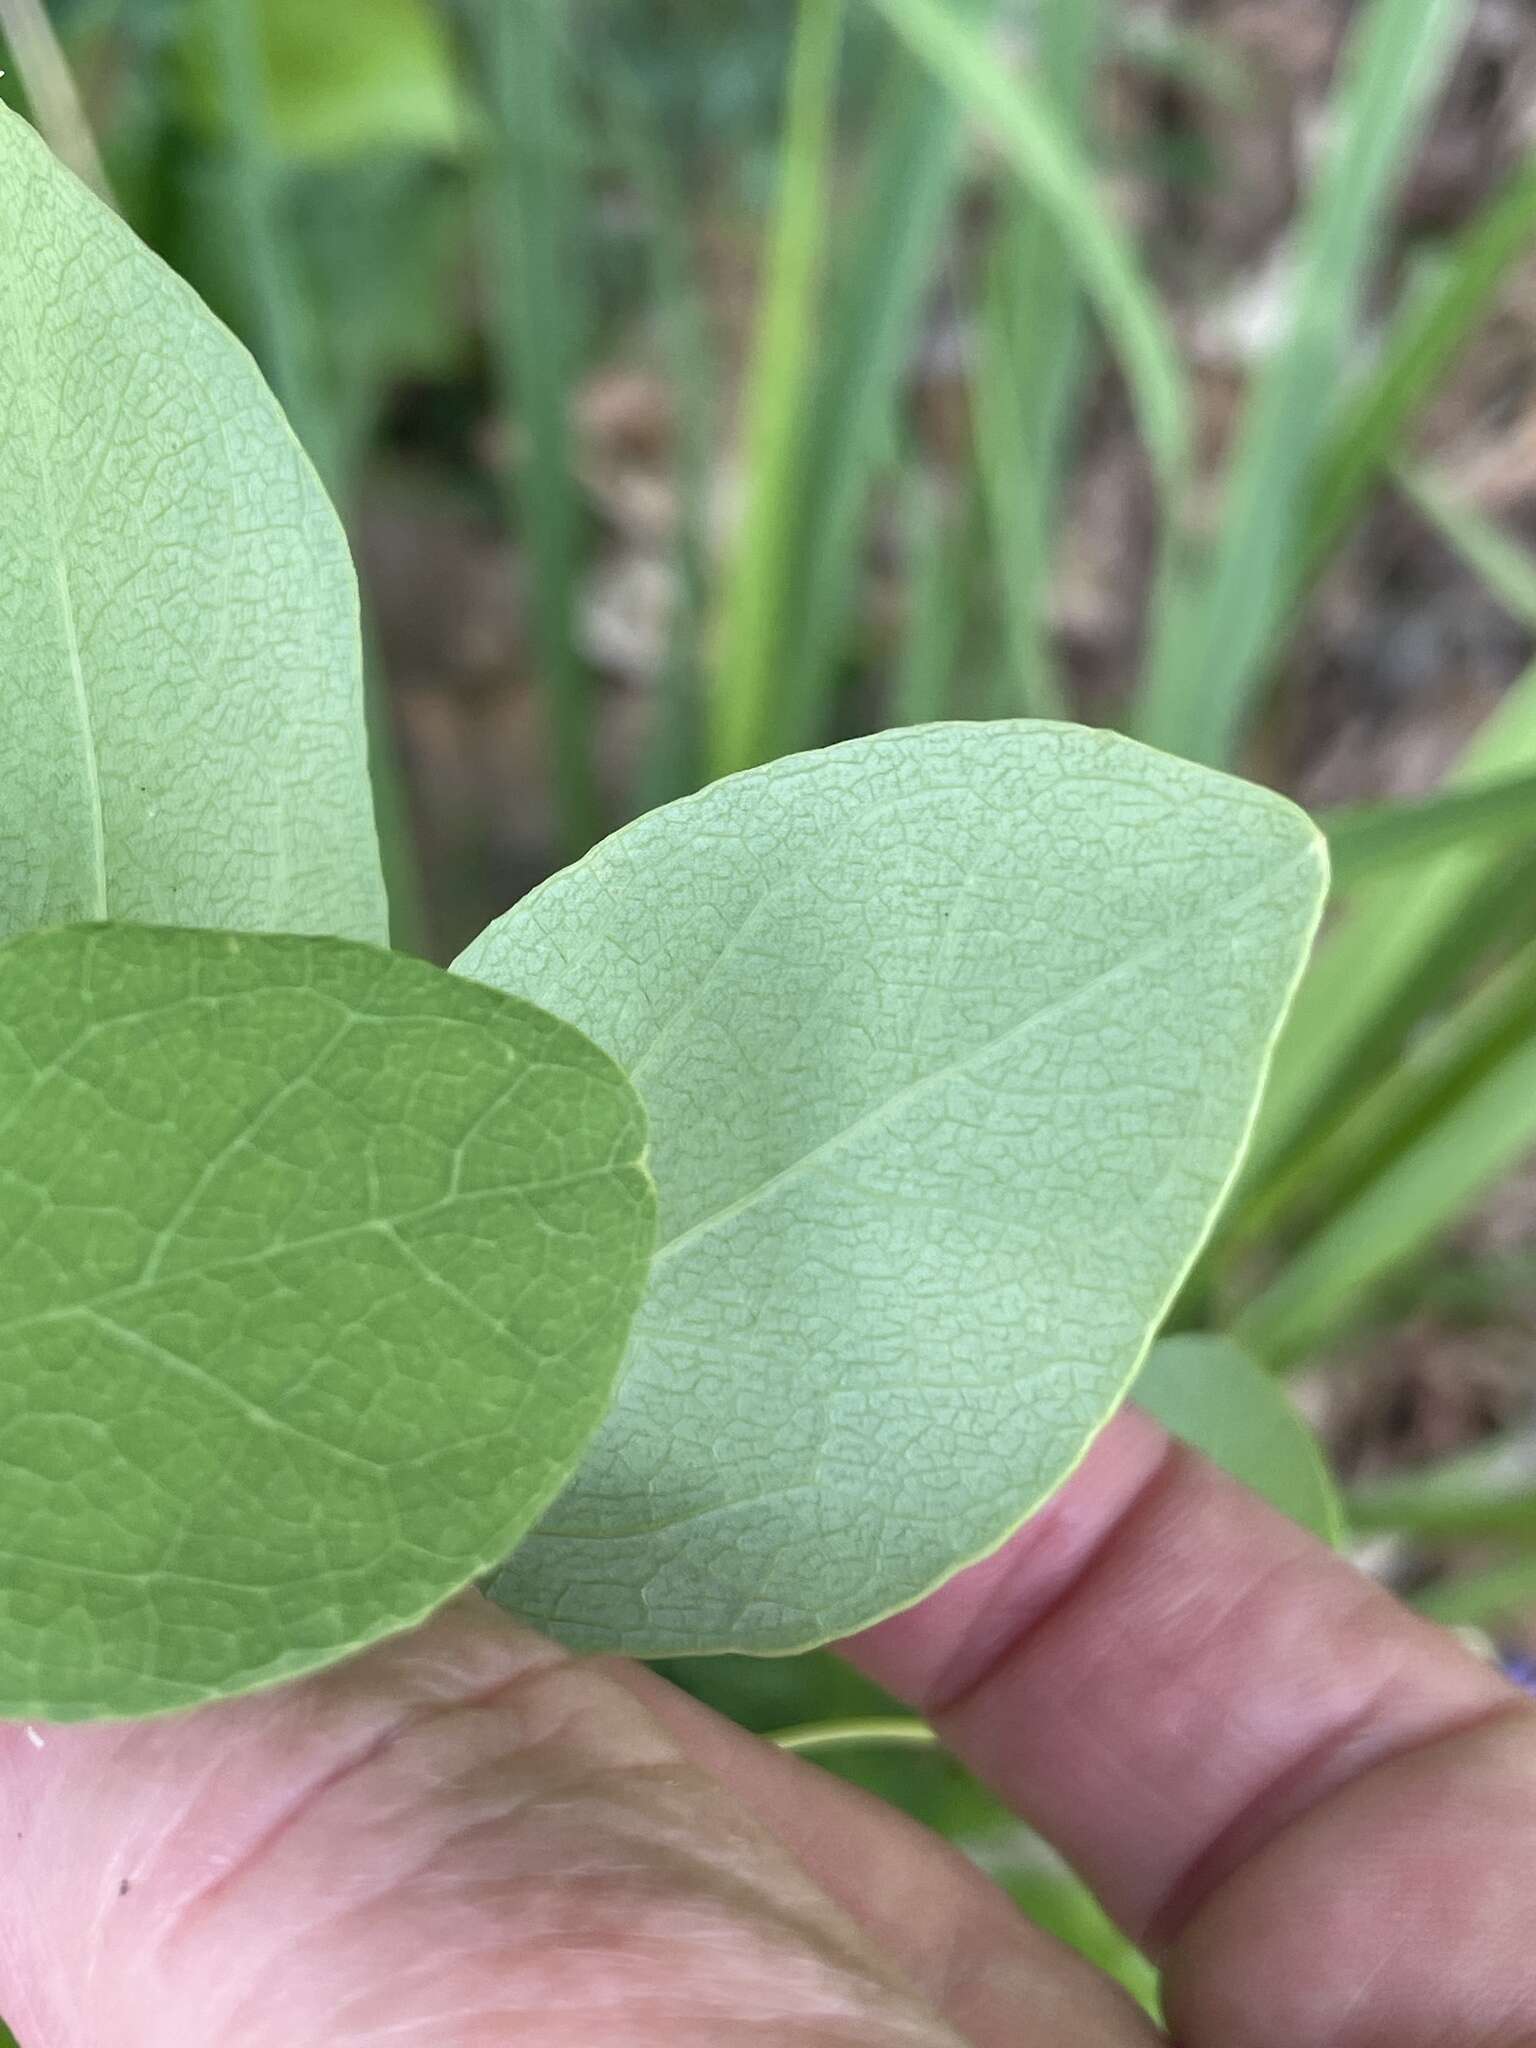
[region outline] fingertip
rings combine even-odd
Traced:
[[[1124,1408],[1099,1435],[1066,1485],[990,1556],[967,1568],[918,1605],[845,1640],[839,1650],[867,1675],[930,1712],[944,1711],[992,1668],[1009,1645],[1031,1628],[1081,1575],[1107,1533],[1121,1526],[1136,1504],[1163,1474],[1175,1446],[1164,1429],[1140,1410]]]

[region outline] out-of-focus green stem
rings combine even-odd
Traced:
[[[264,55],[253,0],[208,0],[212,38],[226,120],[234,206],[252,291],[256,354],[306,449],[330,486],[328,451],[314,439],[317,422],[306,370],[299,300],[283,239],[282,221],[284,172],[272,143]]]
[[[0,34],[8,47],[41,132],[57,156],[108,204],[114,203],[110,185],[71,69],[42,0],[0,0]]]
[[[976,382],[976,462],[984,488],[997,566],[1007,672],[1006,710],[1040,718],[1061,717],[1065,711],[1046,631],[1054,519],[1068,436],[1089,350],[1084,299],[1071,252],[1061,232],[1016,180],[1002,196],[1002,220],[990,258]],[[1086,147],[1087,103],[1102,28],[1103,0],[1045,0],[1038,13],[1040,81],[1076,144]]]
[[[532,573],[533,628],[544,686],[560,836],[567,854],[582,853],[600,833],[600,811],[592,753],[593,705],[589,678],[576,644],[576,613],[583,520],[572,449],[571,396],[577,369],[581,254],[576,246],[581,158],[562,27],[567,12],[560,0],[477,0],[475,11],[494,132],[481,199],[495,292],[495,338],[506,390],[514,402],[523,449],[516,504]]]
[[[786,622],[777,615],[794,549],[805,424],[815,364],[816,300],[824,245],[845,0],[801,0],[791,63],[779,198],[748,404],[745,440],[748,498],[721,619],[712,739],[713,772],[724,775],[756,764],[777,752],[775,715]]]

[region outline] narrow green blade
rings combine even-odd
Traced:
[[[1299,590],[1309,588],[1363,508],[1371,490],[1404,450],[1412,429],[1471,336],[1478,330],[1512,271],[1536,241],[1536,157],[1528,160],[1452,244],[1431,288],[1411,296],[1389,328],[1379,359],[1329,430],[1311,488],[1296,579]]]
[[[715,774],[729,774],[771,757],[778,749],[782,693],[792,688],[781,662],[786,645],[783,606],[793,584],[801,509],[801,467],[810,460],[809,411],[819,330],[817,307],[825,255],[844,0],[801,0],[791,62],[777,206],[747,399],[745,441],[748,501],[722,606],[711,754]]]
[[[1352,1488],[1348,1498],[1349,1517],[1360,1531],[1410,1531],[1419,1536],[1462,1540],[1504,1536],[1528,1539],[1536,1534],[1536,1438],[1526,1429],[1478,1446],[1466,1453],[1419,1470],[1394,1473]]]
[[[1360,1317],[1375,1292],[1536,1147],[1536,1035],[1514,1048],[1348,1207],[1286,1264],[1279,1276],[1238,1318],[1234,1334],[1260,1357],[1276,1366],[1294,1365]]]
[[[985,32],[936,0],[869,0],[952,92],[971,116],[985,124],[1041,211],[1057,229],[1116,351],[1130,387],[1145,443],[1165,487],[1176,495],[1186,475],[1189,431],[1188,397],[1180,355],[1168,322],[1124,235],[1098,197],[1095,173],[1045,92],[1029,80],[1009,73]]]
[[[976,377],[976,461],[988,505],[1007,649],[1008,697],[998,708],[1029,716],[1058,717],[1064,707],[1048,644],[1049,589],[1056,506],[1074,410],[1088,361],[1083,296],[1073,252],[1057,227],[1022,188],[1009,195],[991,255]],[[1085,147],[1086,107],[1104,25],[1102,0],[1055,0],[1040,16],[1041,79],[1074,142]]]
[[[1346,893],[1378,875],[1411,867],[1468,844],[1487,854],[1536,842],[1536,771],[1532,772],[1414,802],[1363,805],[1327,813],[1318,820],[1329,841],[1336,887]]]
[[[1517,622],[1536,631],[1536,556],[1473,506],[1456,496],[1450,487],[1430,470],[1397,469],[1397,484],[1438,533]]]
[[[1505,854],[1497,843],[1467,842],[1439,856],[1418,873],[1412,890],[1401,889],[1389,874],[1360,888],[1313,964],[1281,1040],[1250,1163],[1249,1179],[1255,1186],[1340,1104],[1365,1067],[1400,1043],[1415,1019],[1410,997],[1428,956],[1449,939],[1469,948],[1479,937],[1490,946],[1507,932],[1514,907],[1500,883]],[[1534,667],[1513,689],[1470,746],[1449,781],[1447,794],[1467,797],[1536,772],[1536,671]],[[1522,869],[1513,874],[1509,887],[1529,901],[1529,878]]]
[[[786,635],[780,675],[782,717],[776,722],[776,753],[791,752],[826,739],[831,728],[829,695],[847,627],[850,600],[863,557],[869,490],[875,466],[888,444],[919,314],[931,282],[959,163],[963,115],[951,96],[898,43],[887,89],[877,109],[870,157],[837,241],[829,312],[803,456],[798,499],[799,544],[795,582],[784,593],[781,610]],[[985,19],[995,11],[995,0],[963,0],[964,13]]]
[[[584,541],[572,438],[572,402],[585,320],[580,249],[583,157],[564,33],[569,15],[561,0],[475,0],[472,16],[492,119],[492,146],[484,160],[480,206],[495,295],[495,345],[510,417],[524,452],[517,465],[514,505],[530,558],[532,619],[551,741],[553,781],[561,843],[575,855],[599,835],[599,806],[592,751],[591,684],[577,645],[576,610]]]
[[[1151,743],[1215,764],[1233,759],[1290,598],[1294,564],[1328,418],[1327,399],[1343,373],[1366,280],[1403,164],[1468,22],[1469,0],[1370,0],[1353,28],[1331,111],[1332,142],[1303,223],[1298,275],[1287,330],[1269,358],[1247,404],[1220,517],[1219,537],[1207,566],[1168,571],[1176,585],[1161,602],[1149,669],[1138,706],[1137,731]]]

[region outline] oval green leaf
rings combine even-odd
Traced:
[[[1167,1338],[1155,1344],[1134,1389],[1134,1400],[1167,1428],[1304,1527],[1336,1547],[1344,1541],[1345,1525],[1341,1502],[1315,1437],[1291,1404],[1280,1384],[1235,1343],[1224,1336],[1192,1334]]]
[[[43,925],[107,918],[382,939],[386,913],[365,753],[356,585],[344,537],[320,485],[248,354],[129,229],[60,165],[26,123],[0,108],[0,192],[12,229],[0,251],[0,939]]]
[[[662,1238],[616,1405],[571,1487],[494,1582],[497,1597],[572,1643],[639,1653],[803,1649],[891,1613],[997,1545],[1063,1481],[1124,1394],[1236,1171],[1273,1041],[1313,935],[1326,880],[1323,842],[1299,811],[1267,793],[1106,734],[1044,724],[940,727],[887,735],[749,772],[631,826],[536,893],[468,950],[460,970],[568,1015],[630,1071],[650,1114]]]
[[[607,1407],[655,1231],[641,1109],[619,1070],[577,1032],[533,1009],[409,959],[342,942],[101,926],[30,935],[0,950],[0,1464],[6,1508],[0,1574],[0,1716],[63,1719],[157,1713],[294,1676],[421,1618],[502,1555],[563,1484]]]

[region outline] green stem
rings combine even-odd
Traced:
[[[976,383],[976,461],[983,484],[997,565],[1008,677],[1008,713],[1039,718],[1061,718],[1065,709],[1047,630],[1054,515],[1071,426],[1088,354],[1084,299],[1071,252],[1058,228],[1017,181],[1009,181],[1000,228],[989,260]],[[1040,80],[1073,143],[1086,149],[1087,103],[1102,26],[1102,0],[1047,0],[1039,13]]]
[[[610,68],[609,86],[618,139],[630,175],[652,218],[650,287],[655,306],[660,351],[664,359],[676,413],[674,470],[677,508],[672,560],[675,590],[650,729],[642,753],[635,790],[636,809],[645,814],[697,788],[703,753],[702,643],[708,601],[709,549],[706,518],[717,413],[718,372],[709,338],[709,317],[693,259],[682,175],[658,133],[655,114],[618,64]]]
[[[971,572],[977,544],[979,521],[963,509],[946,506],[933,482],[919,469],[913,472],[906,490],[907,615],[892,693],[892,718],[895,725],[911,727],[944,720],[952,710],[952,685],[959,663],[967,622]]]
[[[571,397],[579,350],[577,221],[581,166],[566,54],[560,41],[561,0],[479,0],[477,11],[496,141],[487,161],[483,207],[495,286],[496,339],[506,391],[516,396],[518,425],[527,445],[519,476],[518,512],[532,572],[533,627],[545,692],[561,840],[568,855],[585,852],[602,828],[592,749],[593,706],[590,679],[576,646],[576,609],[582,550],[582,514],[572,446]]]
[[[116,204],[75,79],[42,0],[0,0],[0,28],[24,87],[39,130],[57,156],[109,205]]]
[[[787,623],[780,615],[793,563],[803,436],[816,357],[815,314],[829,204],[827,191],[835,130],[837,76],[845,10],[844,0],[801,0],[789,79],[780,193],[748,402],[745,441],[749,499],[721,621],[712,742],[713,771],[721,776],[771,758],[777,749],[778,697],[782,682],[780,657]]]
[[[258,22],[251,0],[213,0],[211,15],[213,42],[229,136],[235,208],[245,264],[252,281],[253,310],[257,327],[255,351],[278,398],[329,485],[327,451],[315,441],[318,411],[308,384],[300,302],[283,241],[284,172],[271,140],[265,61]]]
[[[901,1717],[870,1717],[795,1726],[769,1735],[766,1739],[787,1752],[809,1755],[855,1747],[936,1749],[940,1740],[931,1728],[920,1720]]]

